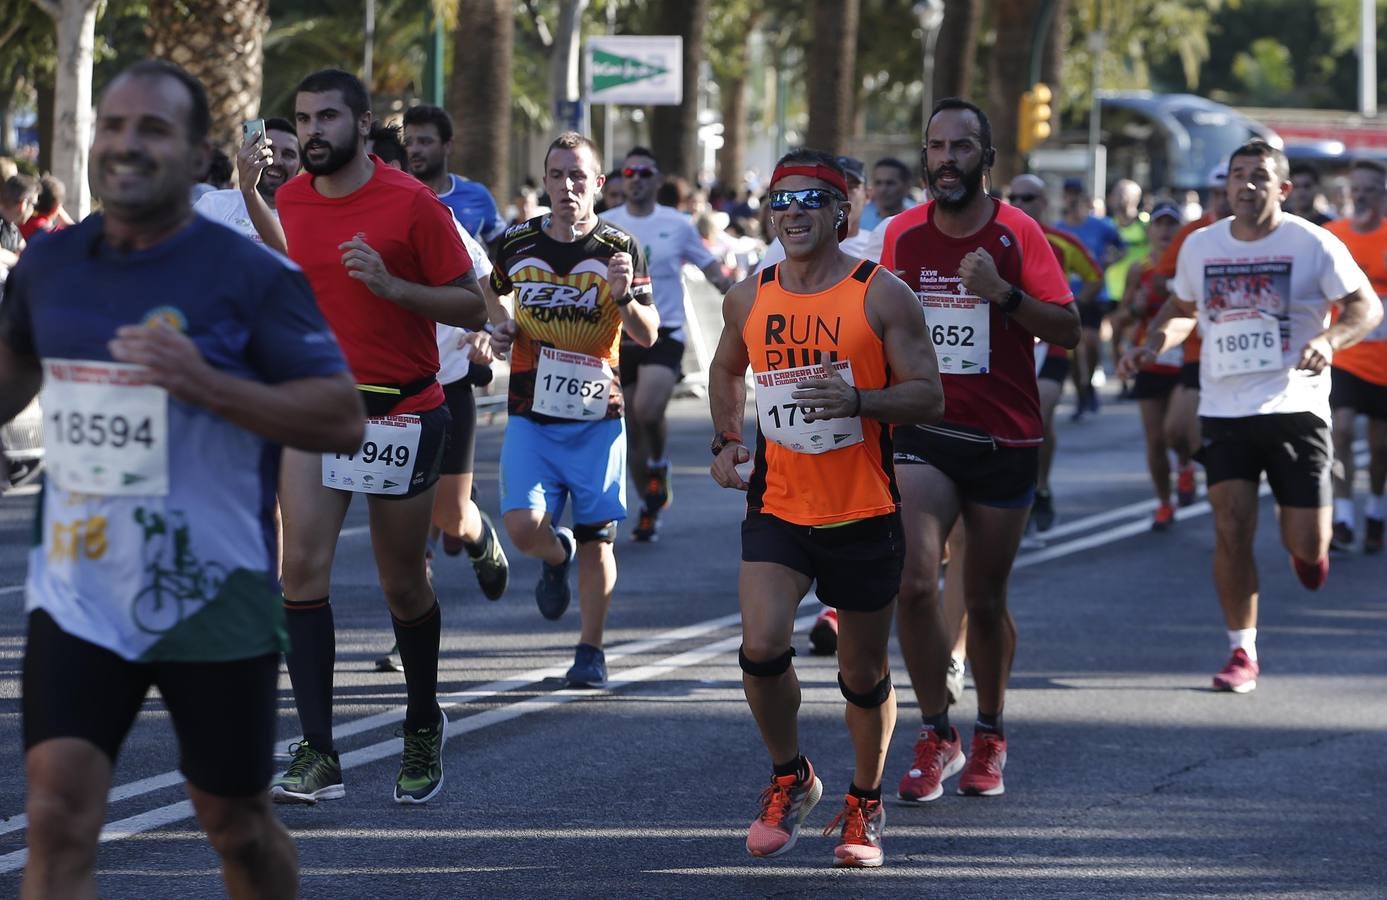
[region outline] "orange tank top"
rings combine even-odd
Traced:
[[[868,320],[865,308],[866,291],[880,266],[864,261],[847,278],[823,291],[810,294],[792,293],[781,286],[776,265],[760,273],[756,297],[742,332],[758,389],[758,424],[753,474],[749,480],[748,508],[800,525],[817,526],[836,524],[892,513],[898,506],[889,432],[880,421],[868,418],[831,420],[834,426],[809,440],[843,441],[843,446],[817,453],[799,452],[767,438],[760,421],[788,424],[792,409],[773,410],[767,404],[773,389],[765,386],[777,381],[775,373],[817,365],[821,351],[837,364],[849,364],[852,384],[863,391],[886,388],[889,378],[883,345]],[[859,427],[861,440],[853,440]]]

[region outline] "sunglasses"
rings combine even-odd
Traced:
[[[792,201],[798,203],[803,210],[817,210],[834,200],[841,200],[846,199],[834,191],[817,188],[810,188],[796,191],[779,190],[770,192],[768,202],[770,209],[774,211],[786,211],[790,206]]]
[[[623,176],[627,178],[639,177],[644,178],[654,176],[659,172],[656,168],[642,166],[640,167],[625,167],[622,171]]]
[[[1036,194],[1018,194],[1014,193],[1007,196],[1010,203],[1029,203],[1037,200],[1040,195]]]

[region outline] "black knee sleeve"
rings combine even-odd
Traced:
[[[840,690],[845,698],[854,705],[862,708],[871,709],[877,708],[884,704],[891,694],[892,688],[892,681],[889,673],[868,692],[860,694],[852,691],[848,688],[840,672],[838,679]]]
[[[573,533],[577,543],[582,544],[599,541],[611,544],[615,538],[615,521],[610,521],[600,524],[574,524]]]
[[[743,671],[755,677],[771,678],[780,676],[790,668],[792,659],[795,655],[795,651],[793,646],[783,654],[773,659],[766,661],[753,661],[746,656],[743,650],[739,648],[739,663]]]

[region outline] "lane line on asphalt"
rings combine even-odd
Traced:
[[[736,649],[741,645],[741,635],[734,635],[697,648],[619,673],[610,679],[607,687],[600,689],[566,689],[541,697],[535,697],[449,722],[446,735],[453,738],[535,713],[546,711],[582,698],[597,696],[629,685],[657,679],[678,669],[697,665]],[[108,843],[171,824],[192,817],[194,813],[190,801],[184,800],[108,823],[102,830],[99,842]],[[392,738],[342,754],[339,758],[343,772],[402,753],[401,738]],[[27,848],[0,856],[0,874],[16,871],[24,866],[27,860]],[[817,615],[817,609],[812,613],[795,621],[796,632],[809,629]]]

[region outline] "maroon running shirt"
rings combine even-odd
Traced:
[[[913,207],[894,217],[886,229],[881,264],[899,275],[918,293],[940,364],[945,400],[944,423],[980,430],[1004,446],[1036,445],[1043,440],[1036,376],[1034,335],[999,309],[965,290],[958,274],[961,259],[980,246],[992,255],[1001,278],[1039,301],[1061,305],[1073,302],[1068,282],[1039,224],[1012,205],[996,200],[993,217],[977,232],[964,238],[947,237],[931,220],[933,201]]]

